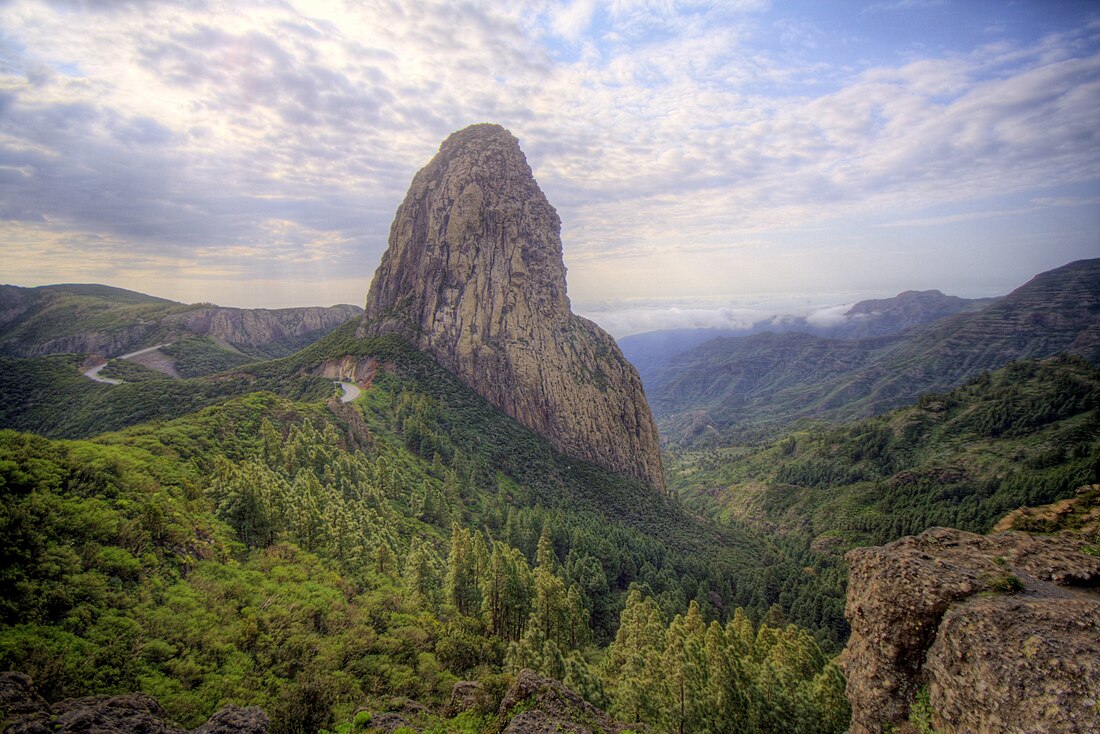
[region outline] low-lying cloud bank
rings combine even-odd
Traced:
[[[759,300],[723,299],[632,300],[594,302],[576,302],[572,305],[577,313],[594,321],[616,338],[655,331],[678,329],[716,329],[749,332],[761,329],[765,323],[781,330],[803,322],[817,328],[833,328],[852,318],[844,315],[858,299],[852,294],[838,295],[831,302],[828,296],[768,296]]]

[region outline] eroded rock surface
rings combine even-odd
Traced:
[[[188,333],[212,337],[215,341],[235,347],[264,349],[274,344],[287,344],[287,353],[328,333],[359,314],[360,309],[349,304],[327,307],[307,307],[276,309],[249,309],[214,307],[191,310],[166,317],[160,327],[169,329],[171,333]]]
[[[546,438],[560,451],[664,488],[656,429],[638,375],[610,336],[593,323],[573,314],[567,297],[559,217],[538,186],[516,139],[501,126],[482,124],[456,132],[443,143],[438,154],[415,177],[392,225],[389,244],[370,288],[360,336],[398,333],[432,356],[489,401]]]
[[[1100,711],[1097,706],[1100,682],[1100,603],[1071,598],[994,597],[977,599],[947,613],[942,621],[940,633],[928,653],[926,668],[930,683],[930,696],[944,731],[984,733],[1005,732],[1100,732]]]
[[[89,732],[110,732],[152,734],[187,734],[186,730],[179,728],[168,720],[166,712],[154,697],[141,693],[68,699],[50,705],[36,693],[29,677],[20,673],[0,672],[0,725],[4,734],[75,734]],[[269,723],[269,717],[259,708],[228,705],[217,712],[204,724],[189,734],[266,734]]]
[[[585,701],[580,695],[566,688],[557,680],[541,677],[530,669],[522,669],[500,705],[498,716],[506,734],[557,734],[567,732],[571,734],[617,734],[629,728],[611,719],[606,713]]]
[[[853,632],[841,660],[848,678],[847,694],[853,708],[851,734],[878,734],[906,720],[917,691],[928,685],[934,722],[941,732],[1100,732],[1100,612],[1100,558],[1081,552],[1081,540],[1063,537],[1035,537],[1014,531],[986,537],[952,529],[935,528],[884,546],[852,550],[847,556],[850,569],[846,613]]]

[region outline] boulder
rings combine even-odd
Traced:
[[[850,568],[846,612],[853,631],[840,661],[847,675],[847,694],[852,707],[851,734],[879,734],[906,721],[917,693],[927,685],[935,724],[941,732],[1100,732],[1100,711],[1095,704],[1100,686],[1100,558],[1082,552],[1082,540],[1066,537],[1035,537],[1015,531],[989,536],[942,528],[934,528],[880,547],[855,549],[846,555]]]
[[[604,712],[587,702],[578,694],[568,689],[560,681],[541,677],[529,669],[523,668],[501,702],[498,712],[498,717],[504,727],[505,734],[556,734],[560,732],[568,732],[572,734],[618,734],[628,728],[614,720]]]
[[[156,699],[144,693],[131,693],[114,696],[96,696],[66,699],[51,705],[37,694],[29,677],[17,672],[0,673],[0,725],[4,734],[97,734],[120,733],[145,734],[188,734],[185,730],[170,722],[166,712]],[[227,705],[189,734],[266,734],[269,724],[268,715],[257,707],[242,707]]]

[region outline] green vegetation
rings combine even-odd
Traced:
[[[134,362],[120,359],[113,359],[99,372],[100,376],[124,381],[130,383],[154,381],[172,379],[169,375]]]
[[[930,694],[928,686],[924,686],[917,693],[911,706],[908,721],[918,734],[938,734],[933,725],[932,715],[933,711],[930,701]]]
[[[670,483],[692,509],[720,518],[756,518],[789,534],[822,543],[832,537],[841,548],[857,544],[878,544],[934,526],[946,526],[987,533],[996,521],[1017,507],[1041,504],[1071,496],[1077,487],[1100,480],[1100,370],[1078,357],[1061,357],[1043,361],[1019,362],[992,373],[985,373],[951,393],[923,395],[915,406],[846,425],[795,433],[767,446],[676,453]]]
[[[852,421],[912,403],[920,394],[954,389],[986,370],[999,369],[1014,360],[1053,357],[1065,351],[1100,364],[1100,340],[1094,327],[1100,312],[1100,293],[1094,285],[1100,278],[1100,259],[1082,260],[1041,274],[1006,297],[978,311],[951,316],[893,336],[854,340],[826,339],[798,333],[754,335],[750,337],[715,339],[678,356],[645,384],[664,442],[685,448],[742,444],[774,439],[810,420]]]
[[[220,346],[208,337],[187,335],[160,350],[174,359],[176,372],[182,377],[200,377],[232,369],[256,361],[257,359]]]
[[[45,345],[52,352],[74,351],[81,335],[93,332],[109,335],[126,346],[165,335],[156,322],[170,315],[194,309],[200,305],[187,305],[126,290],[104,286],[75,284],[32,288],[2,287],[0,298],[24,309],[19,318],[0,326],[0,354],[23,354],[26,347]]]
[[[685,615],[677,615],[666,627],[659,607],[636,589],[629,595],[615,641],[608,649],[604,667],[610,684],[613,713],[622,721],[651,723],[663,731],[781,734],[809,731],[838,733],[847,729],[850,711],[844,693],[844,679],[838,668],[825,660],[809,633],[795,626],[772,627],[765,623],[756,628],[739,610],[724,627],[714,620],[708,625],[693,601]]]
[[[292,371],[282,371],[275,377],[262,373],[236,374],[203,379],[175,379],[164,376],[155,380],[143,370],[140,374],[150,379],[115,386],[96,383],[83,376],[79,370],[81,359],[75,355],[57,355],[34,359],[0,358],[0,426],[18,429],[58,438],[83,438],[153,420],[169,420],[230,398],[265,389],[295,399],[318,399],[332,395],[331,381]],[[134,364],[135,369],[123,368],[132,376],[142,368]]]
[[[1081,537],[1087,544],[1080,550],[1091,555],[1100,556],[1100,484],[1092,484],[1080,487],[1072,498],[1043,506],[1018,509],[1007,520],[1007,528],[1035,534],[1052,534],[1056,533],[1071,534]]]
[[[241,368],[235,376],[103,386],[80,377],[73,357],[6,361],[30,386],[11,376],[4,384],[6,422],[38,420],[55,434],[92,432],[84,424],[115,427],[157,416],[181,416],[80,440],[59,441],[12,431],[0,431],[0,567],[6,592],[0,611],[0,666],[28,671],[47,697],[143,690],[158,697],[175,720],[194,726],[224,702],[261,704],[272,714],[274,731],[354,730],[353,714],[361,705],[382,711],[394,696],[440,705],[458,679],[476,678],[498,692],[521,665],[555,676],[597,704],[615,708],[627,687],[610,651],[630,589],[662,625],[661,671],[666,679],[685,681],[679,700],[686,708],[702,674],[719,686],[723,670],[740,660],[745,704],[738,715],[767,718],[764,696],[790,702],[798,716],[828,716],[841,732],[847,719],[834,697],[843,684],[810,633],[782,624],[777,606],[757,630],[751,622],[791,595],[813,596],[813,575],[753,531],[692,520],[674,501],[645,486],[554,453],[544,441],[491,407],[428,358],[397,339],[355,340],[353,324],[292,358]],[[353,406],[330,402],[332,383],[309,375],[322,361],[348,354],[374,358],[385,367]],[[437,723],[440,732],[491,728],[494,706]],[[703,625],[719,649],[705,674],[687,654]],[[844,630],[815,624],[817,637],[834,650]],[[649,722],[674,726],[664,693]],[[732,620],[755,641],[751,649],[726,638]],[[157,407],[121,407],[147,394]],[[266,385],[282,392],[253,392]]]

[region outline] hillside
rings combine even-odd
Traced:
[[[678,453],[670,469],[670,484],[695,511],[754,524],[759,528],[805,538],[821,549],[884,543],[937,525],[987,533],[1000,518],[1018,507],[1042,504],[1072,496],[1077,487],[1100,480],[1100,369],[1079,357],[1061,357],[1040,361],[1017,362],[993,373],[983,373],[964,386],[944,394],[926,393],[913,405],[870,419],[793,433],[762,448],[716,449]]]
[[[734,661],[745,696],[709,711],[768,722],[784,717],[784,701],[799,700],[800,716],[841,731],[847,718],[840,678],[805,631],[773,621],[759,628],[734,609],[745,606],[759,624],[770,604],[797,596],[826,598],[802,564],[748,529],[719,526],[691,517],[651,487],[557,453],[541,438],[491,406],[427,356],[394,337],[358,340],[351,323],[290,359],[242,368],[241,377],[310,384],[329,361],[353,356],[377,367],[358,402],[292,401],[269,393],[249,393],[170,421],[148,423],[78,441],[60,441],[0,430],[1,566],[8,589],[0,614],[0,665],[29,672],[43,693],[53,697],[138,689],[156,695],[177,722],[202,722],[224,701],[262,704],[272,716],[272,732],[311,731],[350,720],[358,707],[384,711],[394,697],[416,698],[444,731],[481,731],[494,726],[495,703],[452,722],[442,712],[454,681],[477,677],[490,692],[501,688],[501,674],[527,665],[553,675],[619,715],[674,730],[681,715],[659,681],[683,671],[672,652],[684,640],[718,640]],[[644,712],[633,710],[630,697],[640,684],[624,655],[634,655],[630,635],[615,635],[623,609],[662,625],[647,645],[652,692]],[[758,633],[795,657],[770,659],[753,650]],[[161,381],[160,385],[198,386],[215,380]],[[836,641],[838,633],[817,627],[819,636]],[[153,382],[102,389],[153,388]]]
[[[67,284],[28,288],[6,285],[0,286],[0,354],[28,358],[63,353],[88,354],[114,357],[145,347],[186,339],[204,338],[206,353],[228,355],[215,358],[238,362],[289,355],[362,312],[358,306],[343,305],[324,308],[252,309],[223,308],[207,304],[185,304],[117,288],[92,284]]]
[[[838,318],[822,321],[803,316],[782,315],[759,321],[746,328],[733,329],[719,328],[694,328],[668,329],[631,335],[617,340],[624,354],[638,370],[647,389],[654,384],[659,374],[676,356],[713,339],[731,337],[742,337],[765,333],[778,334],[794,332],[832,339],[858,339],[896,334],[914,326],[938,320],[957,313],[976,311],[992,303],[996,299],[969,299],[946,295],[937,290],[923,291],[905,291],[892,298],[863,300],[853,305]]]
[[[1079,261],[1039,275],[1004,298],[975,312],[960,313],[892,336],[854,340],[825,339],[803,334],[761,335],[713,340],[675,358],[646,388],[665,441],[730,443],[763,435],[775,436],[799,419],[846,420],[872,415],[910,402],[923,392],[948,390],[985,370],[996,369],[1016,359],[1049,357],[1063,352],[1080,355],[1096,363],[1100,359],[1100,259]]]

